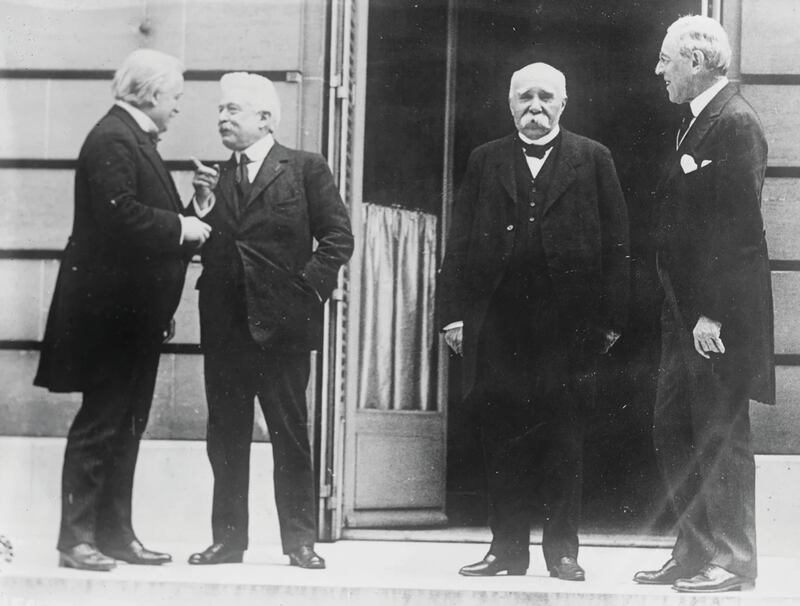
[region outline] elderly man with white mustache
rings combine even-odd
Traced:
[[[529,564],[531,508],[540,505],[544,515],[543,552],[549,575],[565,580],[584,581],[585,573],[577,562],[581,491],[583,411],[593,397],[597,356],[607,353],[621,334],[626,318],[629,285],[628,230],[626,206],[609,149],[560,127],[559,122],[567,101],[565,75],[548,64],[533,63],[512,74],[508,101],[517,132],[476,148],[471,155],[457,200],[440,278],[439,323],[452,350],[464,357],[464,394],[479,426],[488,480],[492,544],[484,559],[460,569],[463,576],[525,575]]]

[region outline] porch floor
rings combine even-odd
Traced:
[[[257,605],[291,606],[308,604],[373,606],[422,604],[479,606],[549,604],[576,606],[592,604],[636,606],[699,605],[800,605],[800,587],[795,576],[800,568],[800,557],[761,557],[759,582],[753,591],[706,595],[679,594],[667,587],[645,587],[630,581],[635,570],[658,567],[669,555],[667,548],[617,547],[582,547],[580,558],[588,577],[585,583],[566,582],[550,578],[544,567],[539,546],[532,545],[532,564],[526,577],[462,578],[456,572],[461,565],[480,559],[486,550],[486,544],[468,543],[348,540],[318,545],[318,550],[328,563],[327,571],[308,571],[290,567],[277,545],[257,546],[246,553],[244,564],[193,568],[185,562],[191,552],[205,545],[178,545],[150,544],[155,549],[170,549],[176,561],[163,567],[151,568],[121,564],[111,573],[94,573],[57,568],[57,555],[51,544],[38,541],[16,543],[13,564],[0,563],[0,606],[79,606],[142,605],[154,606]]]

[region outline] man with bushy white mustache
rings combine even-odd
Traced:
[[[565,76],[550,65],[535,62],[512,74],[508,101],[517,132],[474,149],[455,206],[439,283],[439,324],[451,349],[464,357],[463,374],[465,402],[479,425],[488,484],[492,545],[483,559],[460,569],[463,576],[525,575],[529,564],[530,527],[534,505],[541,507],[544,523],[543,546],[545,565],[552,577],[583,582],[586,574],[577,561],[582,476],[582,415],[593,398],[597,356],[606,354],[621,335],[626,319],[629,287],[628,227],[626,206],[609,149],[558,126],[567,101]]]

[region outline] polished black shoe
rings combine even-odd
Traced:
[[[297,566],[306,569],[325,569],[326,565],[325,560],[317,554],[315,552],[311,546],[301,546],[300,548],[287,554],[289,558],[291,566]]]
[[[681,578],[676,580],[672,587],[675,591],[693,593],[711,593],[754,589],[754,580],[739,576],[717,565],[709,564],[691,578]]]
[[[108,571],[114,569],[116,565],[116,561],[101,552],[93,546],[87,543],[81,543],[65,551],[60,551],[59,558],[59,566],[61,567],[93,571]]]
[[[192,565],[210,565],[230,563],[241,563],[243,559],[244,550],[231,548],[223,543],[214,543],[202,552],[192,554],[188,559],[188,563]]]
[[[569,556],[562,556],[556,564],[550,568],[549,572],[551,577],[556,577],[562,580],[575,581],[585,581],[585,571],[577,562],[576,558]]]
[[[671,585],[678,579],[692,576],[695,570],[691,570],[681,565],[674,559],[670,558],[660,569],[652,571],[640,571],[635,574],[633,578],[634,581],[641,584],[664,585]]]
[[[103,552],[110,557],[130,564],[139,565],[160,565],[171,562],[172,558],[170,554],[153,551],[144,547],[140,541],[135,539],[126,546],[120,549],[108,548],[104,548]]]
[[[459,574],[463,576],[495,576],[503,572],[510,576],[521,576],[526,574],[527,568],[527,564],[517,562],[499,557],[491,553],[487,553],[481,561],[463,567],[459,570]]]

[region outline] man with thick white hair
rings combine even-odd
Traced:
[[[583,582],[586,573],[578,563],[583,444],[583,414],[593,398],[596,360],[614,345],[626,322],[629,273],[627,211],[610,152],[605,146],[559,127],[567,101],[565,75],[550,65],[535,62],[512,74],[508,102],[517,132],[476,148],[470,156],[464,181],[456,201],[439,286],[438,317],[446,340],[455,353],[463,355],[463,394],[479,425],[488,486],[492,545],[483,559],[459,569],[463,576],[524,575],[530,563],[530,529],[534,509],[544,510],[543,549],[546,568],[554,578]]]
[[[321,348],[323,304],[335,287],[338,271],[352,254],[353,242],[349,217],[324,158],[318,154],[289,149],[277,142],[273,135],[280,117],[280,104],[272,82],[260,75],[238,72],[222,76],[218,128],[223,144],[233,152],[229,161],[209,168],[196,161],[194,210],[213,227],[213,235],[202,251],[203,273],[197,282],[208,411],[207,450],[214,477],[211,546],[189,557],[190,564],[201,565],[241,562],[248,545],[249,457],[253,424],[253,400],[257,397],[267,423],[273,449],[275,492],[283,549],[291,564],[309,569],[324,569],[325,561],[313,550],[316,537],[316,503],[311,450],[308,437],[305,391],[309,377],[309,350]]]
[[[659,570],[637,572],[633,580],[645,584],[668,584],[678,591],[704,593],[750,588],[756,578],[755,471],[749,424],[749,399],[774,404],[773,315],[769,262],[760,205],[767,160],[767,144],[757,114],[725,76],[732,55],[727,36],[720,23],[706,17],[687,15],[668,27],[655,72],[664,79],[670,102],[682,105],[684,115],[667,168],[656,190],[657,224],[656,228],[657,268],[665,296],[661,324],[662,349],[653,426],[655,452],[677,520],[677,539],[670,558]]]
[[[173,315],[181,297],[187,261],[210,234],[210,227],[196,217],[182,215],[184,209],[171,177],[158,152],[155,142],[176,114],[183,89],[182,64],[174,57],[157,51],[144,49],[132,52],[113,77],[112,90],[117,102],[89,133],[77,159],[73,229],[61,263],[47,325],[35,384],[57,392],[83,392],[82,404],[68,432],[62,477],[62,515],[58,545],[61,566],[93,570],[110,570],[118,559],[133,564],[157,565],[170,561],[170,555],[144,549],[133,531],[131,519],[132,486],[140,439],[145,429],[153,396],[161,344],[173,335]]]

